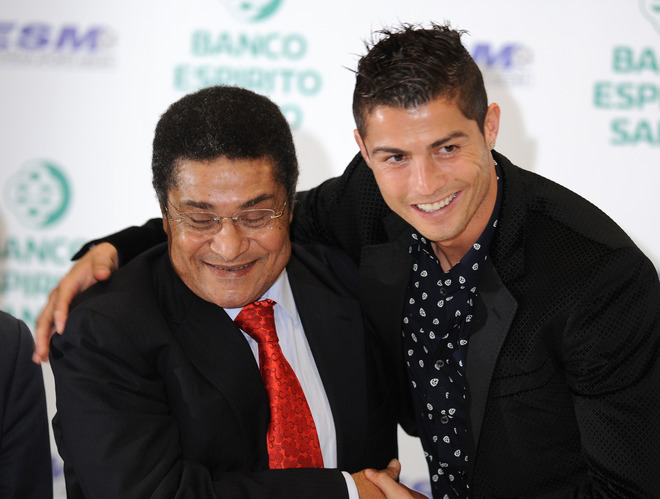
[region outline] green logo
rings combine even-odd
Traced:
[[[50,162],[43,160],[32,160],[25,163],[20,170],[10,177],[5,187],[5,202],[20,222],[26,226],[35,229],[43,228],[53,225],[63,217],[69,206],[71,197],[69,184],[61,168]]]
[[[660,32],[660,0],[639,0],[641,10],[644,16],[649,20],[659,34]]]
[[[221,0],[236,19],[243,22],[259,22],[271,17],[280,6],[283,0]]]

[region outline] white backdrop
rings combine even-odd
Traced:
[[[497,148],[517,164],[565,184],[602,208],[631,235],[660,269],[660,234],[654,220],[660,205],[660,0],[559,0],[533,3],[526,0],[363,0],[319,2],[304,0],[270,0],[247,2],[236,0],[116,0],[112,2],[93,0],[3,0],[0,17],[0,307],[33,325],[49,291],[69,266],[68,258],[82,241],[142,222],[160,213],[150,184],[150,149],[154,124],[167,106],[187,92],[215,83],[237,84],[271,96],[283,108],[292,125],[301,164],[302,190],[340,173],[357,150],[352,137],[353,123],[350,108],[355,64],[371,31],[400,22],[450,21],[454,27],[469,30],[464,42],[485,73],[490,100],[502,107],[502,126]],[[417,441],[402,436],[403,480],[425,491],[426,469]],[[56,498],[64,496],[60,461],[55,457]],[[50,413],[54,413],[54,396],[50,371],[46,368]]]

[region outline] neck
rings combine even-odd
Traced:
[[[466,255],[472,245],[472,244],[466,247],[444,247],[437,243],[431,243],[435,254],[438,259],[442,269],[445,273],[452,268]]]

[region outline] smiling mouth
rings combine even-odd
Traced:
[[[454,200],[458,193],[454,193],[449,196],[437,202],[433,203],[426,203],[413,205],[418,209],[427,213],[431,213],[443,208],[450,204]]]
[[[239,266],[234,267],[230,267],[218,265],[206,264],[218,270],[224,271],[227,272],[236,272],[245,269],[254,264],[254,262],[249,262],[249,263]]]

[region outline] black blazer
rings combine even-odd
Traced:
[[[471,497],[658,497],[660,493],[660,288],[656,269],[620,228],[599,209],[566,188],[516,166],[494,150],[493,155],[503,169],[502,210],[481,281],[472,327],[467,362]],[[370,169],[358,153],[342,175],[300,195],[291,237],[298,242],[315,241],[346,250],[359,266],[360,301],[365,318],[377,328],[380,343],[397,379],[399,422],[410,434],[416,431],[400,339],[400,327],[411,262],[407,252],[406,223],[386,207]],[[163,239],[162,221],[155,219],[140,227],[133,227],[104,239],[115,245],[125,261],[145,247]]]
[[[467,370],[469,404],[470,477],[471,497],[659,497],[660,491],[660,289],[656,269],[618,226],[598,209],[574,193],[546,179],[512,165],[504,156],[493,152],[503,171],[502,211],[481,280],[468,351]],[[388,354],[396,359],[401,399],[400,422],[410,433],[415,431],[402,352],[400,328],[404,299],[412,262],[407,250],[407,224],[388,209],[380,196],[372,173],[358,154],[342,176],[302,195],[293,236],[299,240],[311,239],[346,249],[360,266],[360,298],[365,316],[374,323]]]
[[[52,467],[45,392],[41,367],[32,362],[33,344],[32,334],[23,322],[0,310],[0,498],[43,499],[53,497]]]
[[[186,287],[171,268],[165,245],[160,245],[123,267],[111,280],[88,290],[68,318],[66,334],[52,341],[51,360],[56,382],[58,413],[54,421],[57,445],[65,464],[68,497],[112,498],[177,497],[346,497],[346,484],[338,469],[268,470],[266,435],[269,416],[268,401],[254,357],[241,332],[222,309],[199,298]],[[354,472],[367,467],[384,467],[396,453],[396,427],[393,398],[386,377],[376,377],[385,372],[368,332],[364,329],[357,300],[352,295],[356,267],[344,254],[323,250],[313,253],[294,245],[295,254],[286,268],[301,319],[330,403],[336,428],[339,470]]]

